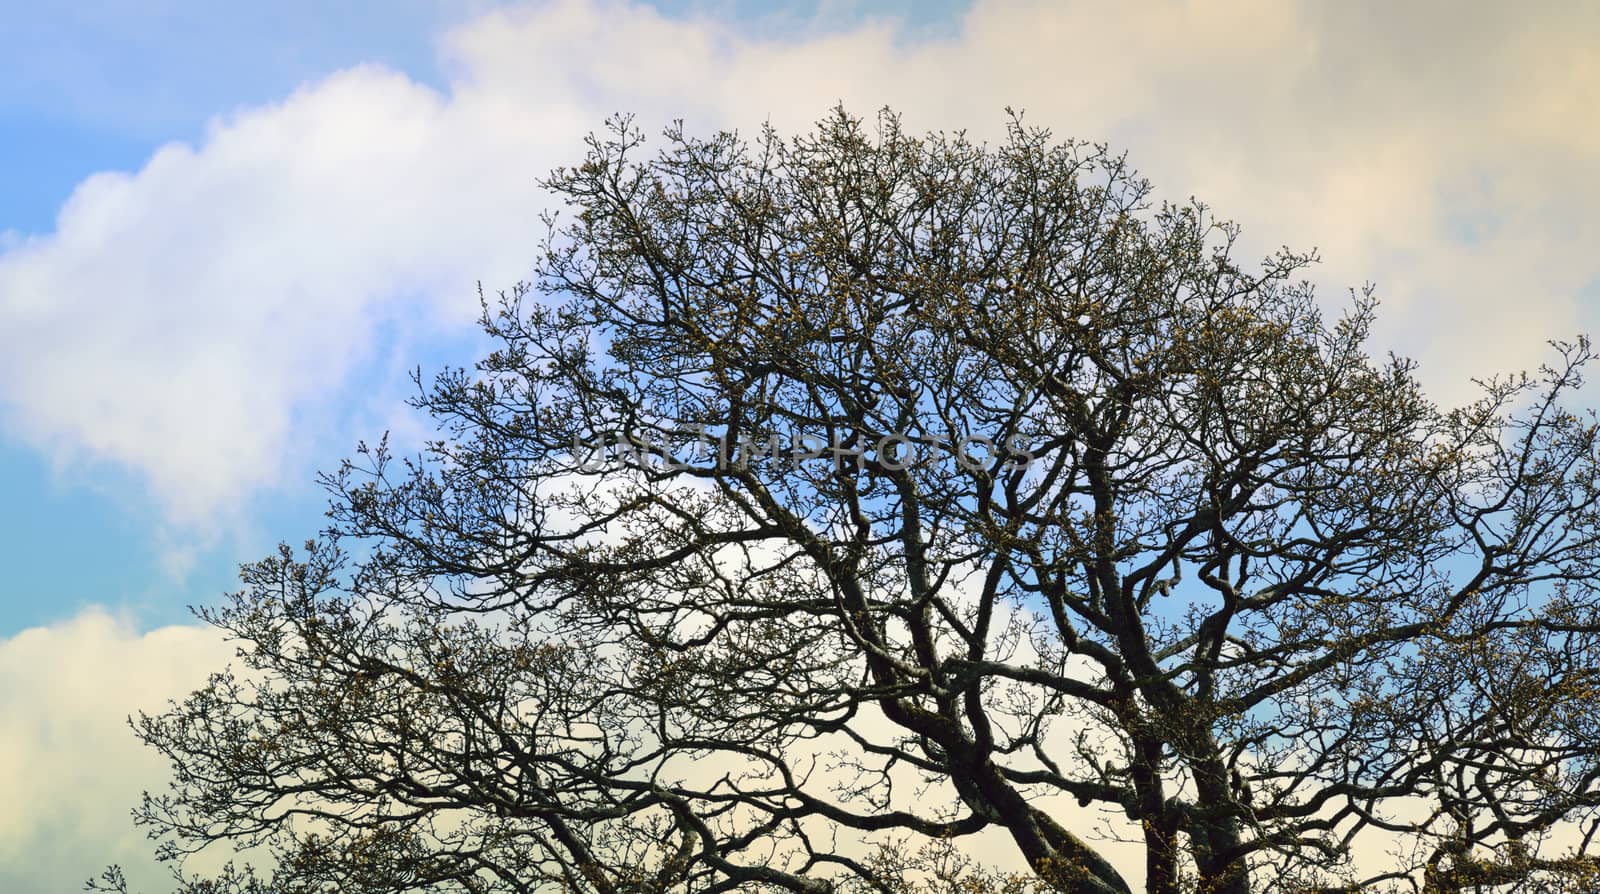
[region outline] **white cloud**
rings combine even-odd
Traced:
[[[349,384],[397,336],[421,346],[436,332],[469,329],[475,281],[502,288],[527,273],[538,234],[539,175],[578,156],[578,138],[613,110],[635,110],[649,123],[682,115],[693,130],[771,120],[792,132],[840,100],[863,113],[887,103],[905,111],[909,124],[997,133],[1005,104],[1027,109],[1030,122],[1124,147],[1169,198],[1197,194],[1245,224],[1252,245],[1320,245],[1328,262],[1316,277],[1337,289],[1374,278],[1389,301],[1387,338],[1426,360],[1432,381],[1451,388],[1478,367],[1536,363],[1543,338],[1569,335],[1581,322],[1575,296],[1600,273],[1592,254],[1600,132],[1590,116],[1600,79],[1590,48],[1598,14],[1579,5],[1534,17],[1511,16],[1492,3],[1373,15],[1359,7],[1312,8],[1259,0],[1138,4],[980,2],[954,38],[905,42],[883,23],[783,40],[751,38],[729,24],[673,20],[637,6],[573,1],[491,12],[442,38],[451,86],[442,94],[382,68],[358,67],[309,85],[280,102],[216,120],[198,146],[167,145],[137,173],[89,177],[61,211],[56,232],[13,241],[0,255],[0,401],[12,432],[67,463],[102,460],[134,470],[179,523],[205,520],[339,452],[356,433],[344,416],[362,401]]]
[[[157,753],[140,745],[125,720],[141,709],[153,712],[204,683],[207,674],[224,667],[233,650],[210,628],[175,626],[140,633],[99,609],[89,609],[70,621],[50,627],[28,629],[0,641],[0,806],[0,890],[21,892],[70,891],[111,863],[122,863],[141,886],[165,879],[165,872],[155,867],[144,831],[134,827],[130,814],[142,791],[163,788],[168,767]]]
[[[195,521],[269,483],[303,456],[296,443],[337,406],[338,386],[371,351],[380,325],[463,326],[469,319],[474,275],[513,280],[520,272],[507,231],[527,231],[533,210],[514,184],[474,178],[475,152],[454,144],[472,141],[449,125],[445,100],[399,75],[376,69],[353,69],[298,93],[280,104],[215,122],[202,146],[167,145],[137,175],[101,174],[84,181],[61,212],[55,235],[27,240],[0,258],[0,372],[12,422],[24,436],[68,459],[108,460],[133,467],[180,520]]]

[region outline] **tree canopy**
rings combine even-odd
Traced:
[[[416,405],[438,424],[438,438],[413,456],[365,446],[324,481],[332,497],[328,532],[243,569],[243,590],[200,614],[240,642],[239,663],[166,712],[134,719],[137,734],[172,760],[174,783],[136,810],[173,860],[216,841],[265,849],[271,868],[183,878],[186,892],[1025,892],[1247,892],[1595,890],[1600,796],[1600,528],[1596,421],[1565,409],[1592,354],[1586,340],[1555,344],[1551,366],[1531,375],[1487,378],[1470,406],[1442,410],[1422,393],[1409,360],[1368,354],[1375,298],[1359,289],[1331,316],[1302,276],[1313,255],[1284,250],[1251,265],[1234,257],[1238,230],[1199,203],[1161,204],[1121,155],[1012,121],[999,144],[904,131],[892,112],[864,121],[840,109],[800,136],[667,133],[657,152],[626,117],[591,138],[587,158],[545,181],[565,210],[551,217],[533,280],[483,304],[495,349],[475,366],[418,379]]]

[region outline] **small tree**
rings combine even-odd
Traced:
[[[625,118],[591,141],[588,158],[546,181],[574,214],[553,219],[535,281],[484,307],[498,351],[418,388],[442,436],[409,461],[378,445],[330,476],[332,530],[243,571],[244,590],[202,616],[240,641],[242,666],[135,729],[174,763],[175,782],[138,810],[172,858],[221,839],[269,849],[275,870],[185,881],[187,891],[788,891],[1131,890],[1101,841],[1120,834],[1142,843],[1148,892],[1594,890],[1600,625],[1596,426],[1561,409],[1591,355],[1587,341],[1557,345],[1558,362],[1537,376],[1487,379],[1479,401],[1445,413],[1422,396],[1410,362],[1363,353],[1375,302],[1363,291],[1330,323],[1297,273],[1314,258],[1285,250],[1252,269],[1232,258],[1236,230],[1198,204],[1157,206],[1121,157],[1012,122],[1003,145],[908,133],[886,112],[872,129],[840,109],[808,136],[694,139],[673,128],[655,156]],[[973,862],[972,835],[1000,831],[1031,871],[1005,878]],[[1351,857],[1357,839],[1394,854],[1376,870]]]

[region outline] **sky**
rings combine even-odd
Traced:
[[[186,691],[231,653],[186,613],[232,589],[238,564],[316,532],[325,502],[314,475],[387,430],[403,441],[423,436],[425,423],[404,406],[410,369],[470,363],[483,344],[474,326],[477,288],[506,289],[530,272],[544,198],[536,179],[581,155],[581,138],[615,111],[634,112],[649,129],[681,117],[690,131],[806,128],[839,101],[861,114],[889,104],[913,127],[998,137],[1009,105],[1060,136],[1110,142],[1173,201],[1197,196],[1243,227],[1246,254],[1315,246],[1324,260],[1311,274],[1330,303],[1371,281],[1382,301],[1376,347],[1417,358],[1423,381],[1444,404],[1470,398],[1472,376],[1531,368],[1550,356],[1546,341],[1596,329],[1600,306],[1600,8],[1592,4],[1193,2],[819,0],[812,3],[408,0],[263,4],[104,0],[57,6],[0,0],[0,568],[0,891],[73,890],[102,863],[121,860],[149,878],[142,834],[125,821],[140,789],[160,784],[160,765],[131,739],[121,718]]]

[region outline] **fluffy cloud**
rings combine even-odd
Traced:
[[[106,461],[135,472],[178,521],[201,521],[341,450],[355,433],[345,421],[384,354],[470,331],[475,282],[503,288],[526,274],[540,230],[538,176],[578,156],[578,138],[613,110],[633,110],[652,125],[680,115],[696,130],[772,121],[788,131],[805,126],[839,99],[860,112],[891,104],[914,126],[999,131],[1004,105],[1026,109],[1030,122],[1126,148],[1169,198],[1197,194],[1246,225],[1251,247],[1319,245],[1328,262],[1317,274],[1335,293],[1372,278],[1389,303],[1386,339],[1424,359],[1429,377],[1453,398],[1469,372],[1537,363],[1542,341],[1580,328],[1579,295],[1600,277],[1593,255],[1600,129],[1589,115],[1600,81],[1591,48],[1600,14],[1587,5],[1517,16],[1497,5],[1426,4],[1376,15],[1361,5],[1311,8],[1262,0],[1138,4],[978,2],[953,37],[906,42],[883,22],[794,39],[757,38],[710,20],[672,20],[640,6],[572,0],[491,12],[441,38],[450,85],[442,94],[382,68],[356,67],[307,86],[280,102],[217,119],[199,145],[168,145],[136,173],[91,176],[61,211],[55,232],[17,240],[0,254],[0,400],[10,431],[65,462]]]
[[[129,816],[143,790],[162,788],[168,771],[163,759],[137,742],[124,719],[140,710],[154,711],[202,684],[208,673],[223,668],[233,650],[208,628],[177,626],[142,633],[94,608],[63,624],[26,630],[0,642],[0,805],[0,890],[20,892],[72,891],[110,862],[126,865],[131,881],[157,883],[165,874],[154,867],[149,844]]]
[[[56,233],[24,241],[0,258],[0,373],[11,419],[22,435],[68,459],[110,460],[136,469],[179,519],[195,521],[275,480],[299,458],[297,439],[348,398],[338,388],[363,361],[371,361],[381,331],[465,328],[474,310],[474,277],[506,282],[518,278],[534,220],[530,171],[514,174],[493,149],[477,149],[483,128],[460,127],[460,107],[390,71],[360,68],[340,73],[275,105],[215,122],[201,147],[173,144],[159,151],[138,174],[101,174],[84,181],[60,213]]]

